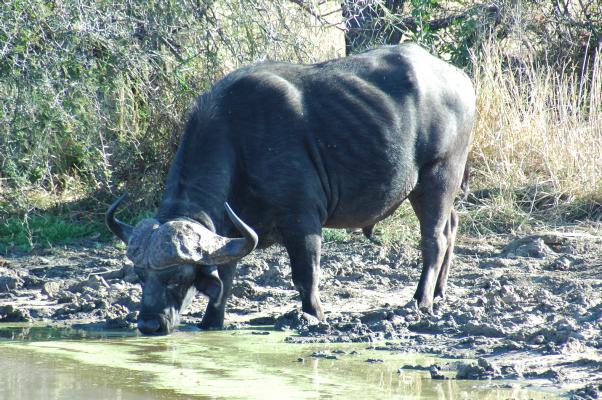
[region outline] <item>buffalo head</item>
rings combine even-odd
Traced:
[[[231,221],[245,238],[227,238],[216,234],[197,221],[184,217],[174,219],[162,224],[151,218],[140,221],[135,227],[126,224],[115,218],[114,213],[126,196],[125,193],[108,208],[106,215],[106,223],[110,230],[127,244],[127,256],[133,263],[141,282],[143,291],[140,311],[137,323],[139,329],[143,334],[158,335],[170,333],[179,322],[179,315],[189,304],[198,291],[209,297],[213,304],[219,305],[222,300],[223,287],[216,266],[235,262],[249,253],[256,247],[258,239],[254,231],[236,216],[226,202],[225,209]]]

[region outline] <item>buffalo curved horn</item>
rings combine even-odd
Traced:
[[[227,238],[224,245],[208,255],[206,262],[208,264],[214,264],[218,265],[225,264],[237,261],[254,250],[258,242],[258,237],[254,230],[244,222],[236,215],[227,202],[224,205],[228,216],[237,229],[243,236],[243,238]]]
[[[239,232],[243,235],[244,239],[231,239],[225,247],[225,251],[237,258],[241,258],[248,254],[255,249],[258,243],[258,237],[254,230],[244,222],[236,215],[227,202],[225,202],[224,205],[228,216]]]
[[[116,210],[122,201],[129,195],[126,191],[122,196],[121,196],[110,206],[105,214],[105,222],[110,231],[127,244],[132,235],[133,227],[117,219],[114,215]]]

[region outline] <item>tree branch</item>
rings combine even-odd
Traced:
[[[420,24],[417,20],[412,17],[401,18],[399,25],[411,31],[416,31],[419,26],[428,26],[430,31],[434,31],[447,28],[458,22],[466,19],[476,14],[486,13],[497,18],[499,14],[499,8],[496,4],[492,3],[490,4],[482,4],[474,6],[459,14],[436,19]]]

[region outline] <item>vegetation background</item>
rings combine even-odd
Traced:
[[[115,197],[127,189],[130,193],[129,207],[121,216],[130,222],[151,214],[160,198],[164,179],[189,107],[195,97],[236,67],[269,59],[308,63],[355,53],[376,45],[412,40],[470,73],[478,93],[478,110],[472,154],[472,195],[458,202],[464,232],[483,234],[526,231],[543,226],[600,221],[602,216],[602,9],[599,0],[501,0],[493,4],[474,1],[362,0],[327,1],[311,0],[91,0],[13,0],[0,4],[0,255],[82,239],[105,240],[111,236],[102,223],[105,209]],[[403,207],[378,230],[380,240],[395,243],[417,230],[409,208]],[[345,240],[349,235],[343,231],[325,231],[326,240]]]

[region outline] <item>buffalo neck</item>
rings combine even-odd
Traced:
[[[228,199],[234,176],[235,163],[224,131],[213,127],[210,123],[201,121],[198,115],[192,115],[188,123],[169,171],[164,196],[157,213],[157,218],[161,223],[181,217],[186,217],[198,221],[214,232],[221,234],[230,227],[226,223],[226,215],[224,209],[224,203]]]

